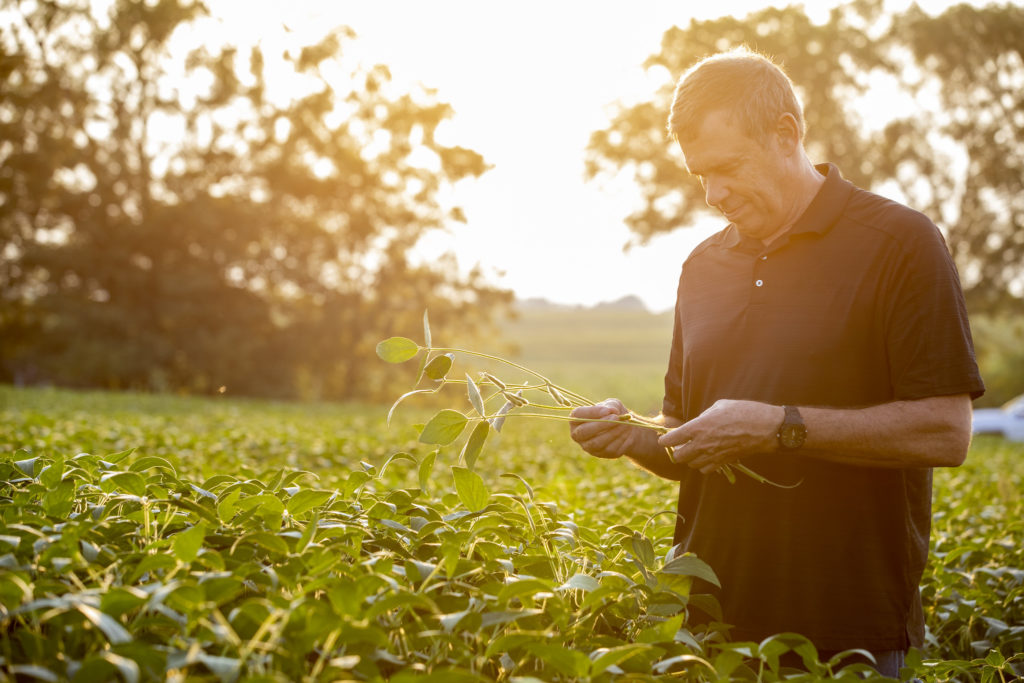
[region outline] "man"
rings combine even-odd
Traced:
[[[572,423],[571,436],[590,454],[609,459],[624,455],[657,475],[680,482],[675,542],[709,562],[721,579],[720,603],[733,640],[758,640],[779,632],[797,632],[809,637],[823,655],[857,647],[872,651],[883,674],[896,675],[908,646],[922,646],[924,627],[918,585],[927,556],[931,509],[931,468],[961,465],[970,441],[971,399],[982,393],[959,280],[940,232],[924,215],[851,185],[834,165],[812,165],[803,148],[804,118],[788,77],[765,57],[743,50],[712,56],[685,73],[676,89],[668,130],[680,145],[688,170],[702,181],[708,204],[722,212],[730,225],[698,246],[683,263],[661,421],[673,429],[666,434],[606,419],[629,411],[615,399],[572,413],[583,421]],[[716,469],[738,461],[787,488],[772,487],[741,476],[732,484]]]

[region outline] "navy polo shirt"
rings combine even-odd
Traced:
[[[663,412],[683,421],[693,419],[719,399],[747,399],[782,405],[849,408],[942,395],[983,392],[957,272],[940,232],[925,215],[851,185],[833,165],[822,165],[825,182],[794,228],[767,247],[729,226],[697,247],[682,266]],[[876,469],[835,463],[800,454],[777,454],[744,463],[776,482],[801,484],[784,490],[739,476],[733,485],[720,474],[703,475],[686,467],[681,475],[675,542],[709,562],[723,583],[718,595],[733,640],[757,640],[782,631],[809,636],[819,649],[901,649],[923,642],[923,618],[918,587],[927,556],[931,514],[931,469]]]

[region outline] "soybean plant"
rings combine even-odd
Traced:
[[[499,433],[508,417],[543,419],[571,422],[581,420],[569,415],[575,407],[592,406],[595,402],[579,393],[557,384],[543,374],[502,357],[467,349],[433,346],[427,312],[423,316],[424,338],[423,346],[406,337],[392,337],[380,342],[376,348],[377,355],[388,363],[402,363],[420,357],[420,362],[414,389],[400,396],[390,408],[387,418],[389,424],[397,406],[412,395],[437,393],[446,385],[464,385],[472,412],[466,413],[448,407],[439,411],[424,425],[418,440],[425,444],[444,446],[454,443],[471,423],[472,429],[463,446],[460,457],[468,469],[472,470],[492,429]],[[503,366],[528,378],[518,383],[503,380],[491,372],[481,371],[475,380],[467,372],[464,379],[454,379],[449,376],[457,355],[469,356]],[[656,421],[630,411],[613,419],[589,419],[584,421],[627,424],[665,434],[671,429]],[[736,471],[763,483],[779,486],[741,463],[731,463],[716,470],[734,482]],[[425,378],[431,383],[425,388],[418,388]]]

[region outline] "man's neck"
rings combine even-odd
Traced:
[[[773,234],[762,240],[763,244],[767,246],[789,231],[806,210],[811,203],[825,181],[825,176],[816,169],[809,159],[804,157],[797,177],[795,198],[792,207],[790,218]]]

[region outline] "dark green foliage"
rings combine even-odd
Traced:
[[[344,49],[353,36],[346,28],[328,30],[319,45],[290,45],[283,56],[216,43],[203,36],[222,36],[200,2],[171,0],[149,3],[119,0],[106,9],[85,0],[58,3],[3,1],[0,42],[0,381],[198,392],[339,398],[371,395],[380,385],[366,359],[380,336],[415,329],[420,311],[429,305],[439,328],[471,329],[499,310],[509,295],[485,284],[478,272],[462,277],[449,262],[417,266],[406,255],[423,233],[460,218],[461,211],[444,207],[439,195],[457,181],[482,174],[488,167],[477,152],[436,142],[433,132],[453,111],[430,90],[396,93],[386,68],[354,65]],[[298,89],[290,100],[274,91],[272,77]]]

